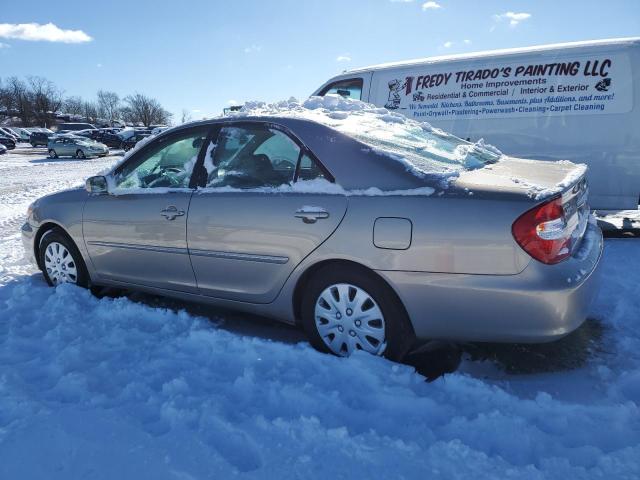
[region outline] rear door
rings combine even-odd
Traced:
[[[346,212],[347,200],[345,196],[319,193],[303,193],[296,191],[295,184],[306,180],[327,179],[328,175],[313,157],[288,133],[271,124],[247,122],[223,127],[217,141],[209,145],[204,160],[207,173],[206,187],[195,192],[191,201],[187,226],[189,251],[200,293],[214,297],[258,303],[268,303],[274,299],[295,267],[334,232]]]

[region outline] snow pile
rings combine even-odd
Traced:
[[[364,354],[345,359],[319,354],[305,344],[289,345],[232,334],[202,318],[134,303],[125,299],[95,299],[89,292],[68,285],[51,290],[38,277],[22,279],[0,288],[0,317],[4,319],[0,333],[0,478],[80,478],[91,472],[94,478],[220,478],[242,473],[253,478],[331,478],[358,475],[364,478],[413,478],[429,473],[429,478],[619,478],[640,473],[640,376],[637,371],[639,334],[632,320],[608,311],[614,329],[627,336],[615,349],[627,357],[628,370],[620,372],[620,364],[601,365],[591,371],[592,386],[605,390],[602,401],[567,401],[542,391],[519,396],[502,387],[458,373],[428,385],[410,368]],[[626,308],[640,309],[638,283],[614,282],[627,296]],[[607,311],[611,305],[606,299],[598,308]]]
[[[414,174],[421,177],[439,174],[446,178],[455,177],[460,171],[483,167],[486,163],[497,161],[502,154],[494,147],[488,146],[482,140],[475,144],[471,144],[424,123],[415,121],[397,113],[364,102],[335,95],[328,95],[323,97],[312,97],[301,103],[294,99],[270,104],[263,102],[247,102],[240,111],[228,113],[233,117],[258,116],[273,116],[309,119],[326,125],[352,137],[404,164],[406,168]]]

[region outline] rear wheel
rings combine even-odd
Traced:
[[[356,350],[362,350],[375,355],[382,355],[394,361],[400,361],[415,342],[415,335],[405,311],[399,300],[389,286],[373,274],[363,269],[340,266],[331,266],[319,270],[311,279],[306,286],[301,309],[302,323],[312,345],[319,350],[341,356],[348,356]]]
[[[84,287],[88,287],[88,274],[84,262],[80,253],[75,245],[67,236],[57,229],[52,229],[45,233],[41,239],[39,248],[40,262],[45,279],[50,286],[55,286],[65,283],[71,283]]]
[[[59,157],[54,149],[49,149],[48,154],[49,152],[49,158],[55,159]]]
[[[86,157],[83,151],[84,150],[78,149],[76,153],[76,158],[81,159],[85,159]]]

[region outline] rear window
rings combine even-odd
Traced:
[[[401,159],[419,172],[457,171],[482,167],[486,164],[496,162],[502,154],[490,146],[486,147],[482,144],[473,144],[428,126],[423,126],[415,122],[391,122],[380,119],[376,121],[363,121],[355,116],[330,126],[337,130],[371,147],[375,150],[390,154]]]

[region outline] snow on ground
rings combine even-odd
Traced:
[[[401,478],[634,479],[640,477],[640,244],[636,238],[606,241],[602,290],[584,327],[567,339],[546,348],[515,348],[505,357],[504,348],[483,346],[485,356],[502,360],[465,360],[459,372],[427,384],[412,368],[363,354],[347,359],[316,353],[298,336],[249,318],[263,333],[238,332],[239,319],[228,313],[141,297],[97,298],[82,289],[64,285],[52,290],[23,259],[18,232],[27,204],[41,195],[80,182],[118,158],[79,161],[49,160],[29,149],[0,157],[0,410],[0,478],[92,479],[313,478]],[[525,370],[535,373],[509,373],[526,355],[535,359]]]

